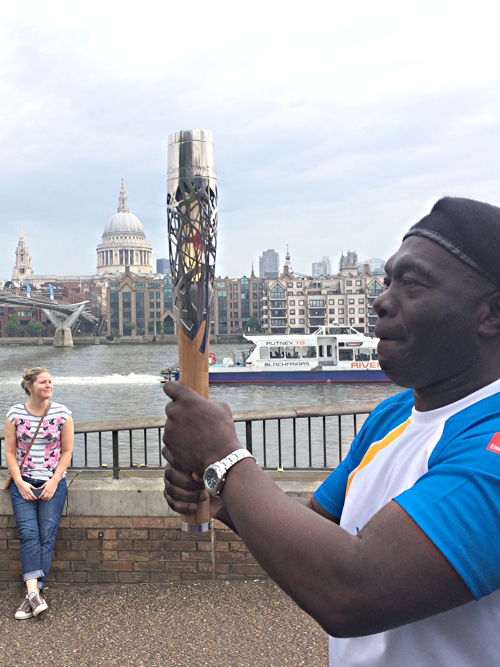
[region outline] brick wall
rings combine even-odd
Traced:
[[[168,507],[163,497],[164,483],[162,472],[134,474],[115,480],[107,473],[71,471],[68,475],[68,497],[61,521],[51,569],[48,580],[53,585],[67,585],[73,583],[157,583],[180,580],[222,579],[220,580],[261,578],[267,576],[250,554],[240,538],[220,522],[214,522],[213,530],[204,534],[187,534],[180,530],[180,517]],[[9,491],[2,489],[3,480],[0,475],[0,590],[18,585],[22,580],[17,529],[13,515]],[[267,473],[288,496],[309,497],[328,473],[306,472],[288,472],[284,473]]]
[[[141,583],[196,579],[252,579],[266,577],[265,573],[255,561],[239,537],[221,523],[215,521],[213,531],[197,535],[188,535],[180,530],[180,518],[162,517],[121,517],[62,516],[50,572],[47,581],[54,585],[65,585],[73,583]],[[14,516],[0,516],[0,588],[18,586],[22,579],[19,551],[19,542]]]

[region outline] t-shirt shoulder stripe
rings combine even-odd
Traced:
[[[365,454],[359,465],[350,473],[346,487],[345,497],[347,497],[351,484],[356,474],[370,463],[382,449],[388,446],[404,432],[411,422],[411,418],[408,418],[406,421],[394,428],[380,441],[372,443],[365,453]]]

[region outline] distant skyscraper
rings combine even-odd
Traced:
[[[171,274],[170,265],[170,260],[166,258],[156,259],[156,273],[158,274],[169,275]]]
[[[262,278],[277,278],[279,274],[279,255],[273,248],[268,250],[264,251],[262,255],[259,260],[259,276]]]
[[[316,278],[323,274],[323,266],[322,262],[313,262],[312,265],[312,278]]]
[[[312,275],[315,279],[321,275],[325,276],[331,275],[331,261],[329,256],[323,256],[321,262],[316,262],[312,264]]]

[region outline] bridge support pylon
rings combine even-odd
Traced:
[[[74,345],[71,330],[65,328],[56,329],[54,336],[54,340],[53,347],[73,347]]]
[[[53,347],[74,347],[73,340],[71,331],[71,327],[77,320],[85,308],[88,301],[86,301],[81,303],[77,309],[63,321],[58,318],[53,311],[44,308],[43,311],[51,322],[55,328],[54,342]]]

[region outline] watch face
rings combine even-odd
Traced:
[[[205,471],[204,480],[207,490],[212,491],[216,490],[220,480],[219,476],[214,468],[210,468]]]

